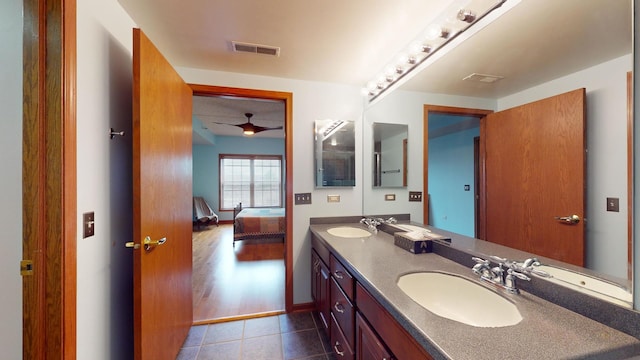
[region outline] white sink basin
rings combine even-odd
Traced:
[[[435,272],[420,272],[407,274],[400,277],[397,283],[401,290],[421,306],[437,315],[469,325],[477,327],[502,327],[516,325],[522,320],[522,316],[515,305],[500,295],[478,284],[458,276]]]
[[[631,292],[616,284],[603,280],[592,277],[576,272],[570,270],[548,265],[541,265],[534,268],[546,272],[553,277],[545,279],[566,286],[568,285],[577,290],[617,304],[629,308],[633,301]]]
[[[371,233],[361,228],[345,226],[340,227],[336,227],[328,229],[327,232],[331,235],[339,237],[348,238],[360,238],[367,237],[371,235]]]

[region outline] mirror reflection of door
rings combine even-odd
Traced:
[[[487,115],[481,136],[481,145],[484,144],[486,173],[484,189],[485,193],[486,225],[483,239],[583,267],[585,256],[585,230],[586,124],[585,117],[586,109],[585,92],[583,88]],[[569,221],[575,215],[578,222]]]

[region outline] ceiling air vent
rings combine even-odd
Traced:
[[[232,41],[232,47],[234,52],[245,52],[259,54],[269,55],[278,57],[280,53],[280,48],[271,46],[262,45]]]
[[[491,83],[495,82],[504,78],[503,76],[491,75],[475,73],[471,73],[473,74],[467,76],[467,77],[463,78],[463,80],[473,81],[478,82]]]

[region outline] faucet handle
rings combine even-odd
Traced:
[[[489,261],[478,257],[472,257],[472,261],[473,260],[478,264],[482,264],[488,266],[490,264]]]
[[[519,279],[527,281],[530,281],[530,277],[515,270],[511,268],[510,267],[507,271],[508,275],[511,275]]]

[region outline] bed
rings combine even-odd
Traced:
[[[233,244],[235,247],[235,242],[239,240],[282,238],[284,240],[286,225],[284,208],[243,208],[241,203],[234,210],[234,229]]]

